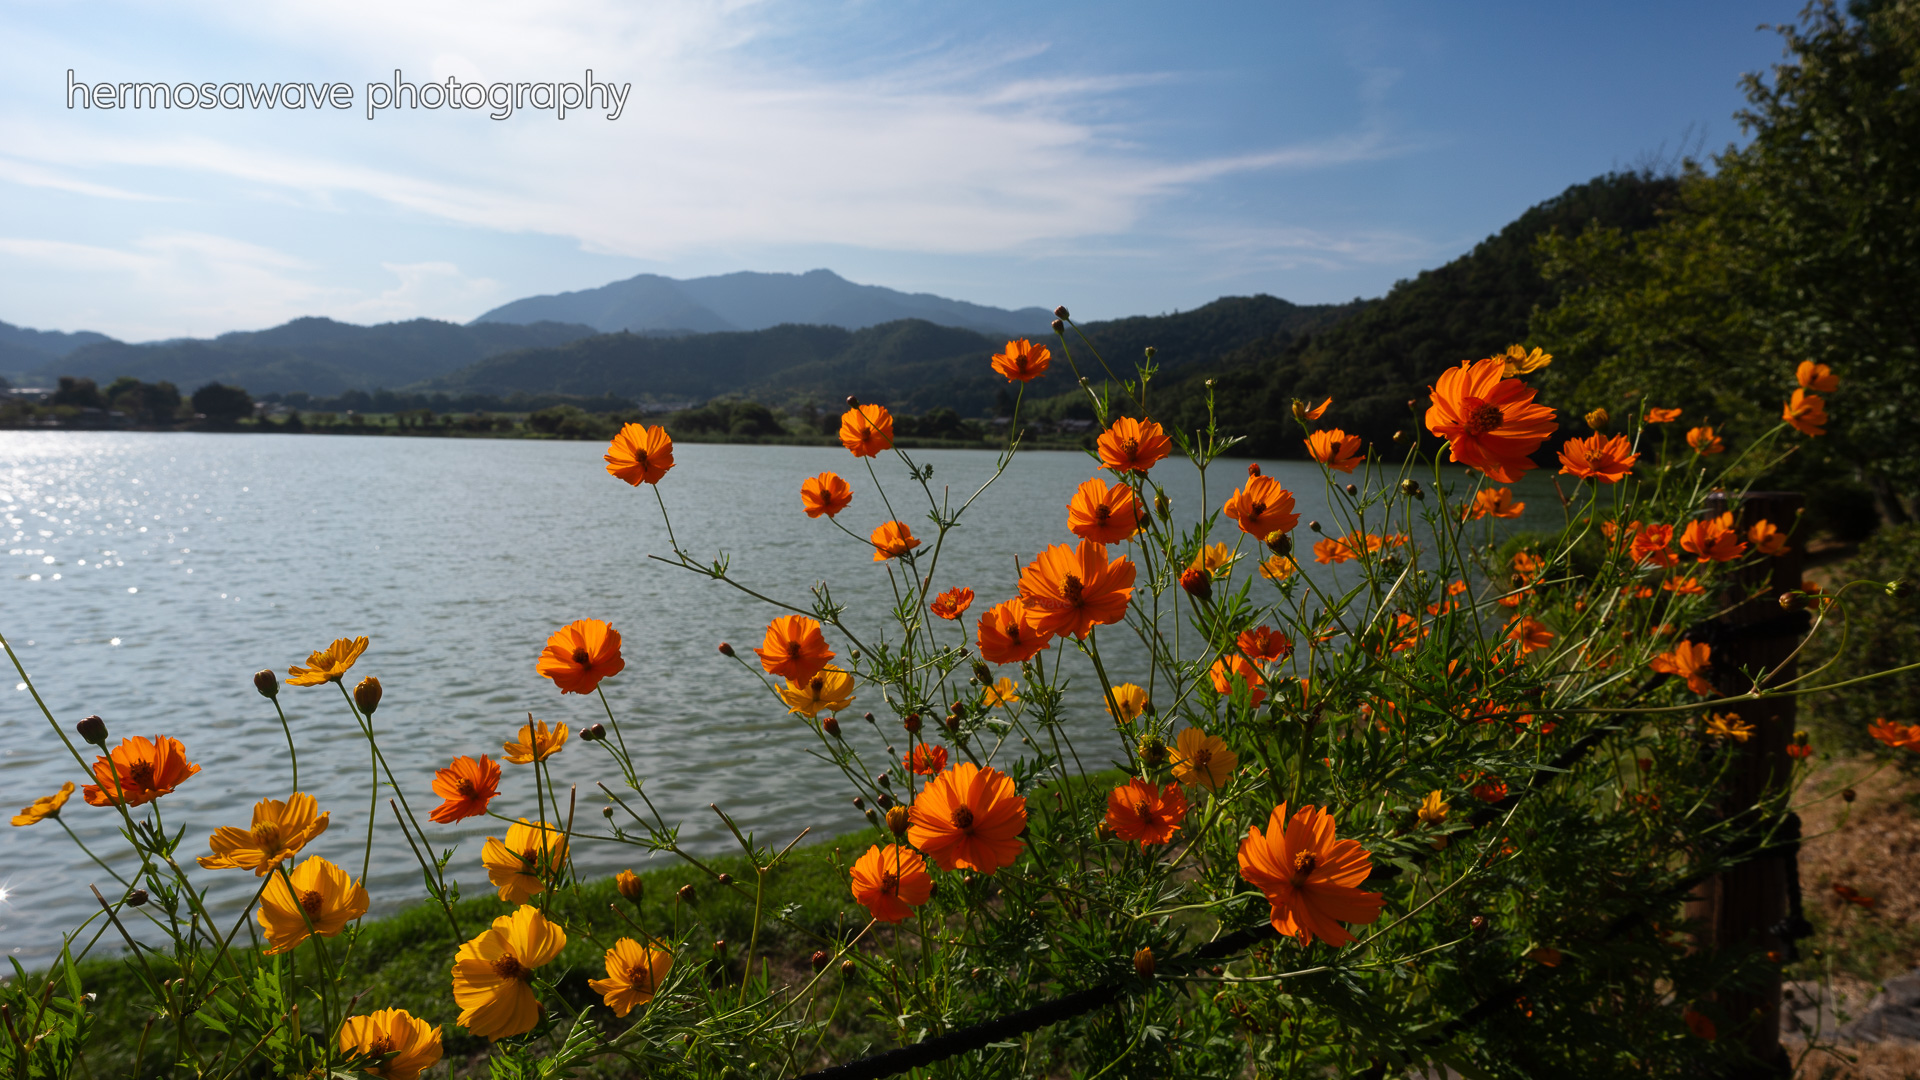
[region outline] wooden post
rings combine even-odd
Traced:
[[[1753,677],[1784,662],[1797,646],[1802,634],[1778,604],[1781,593],[1799,589],[1802,582],[1801,542],[1796,529],[1805,498],[1799,493],[1751,492],[1736,501],[1722,495],[1710,496],[1706,510],[1713,515],[1732,510],[1741,533],[1757,521],[1767,520],[1789,535],[1789,548],[1781,555],[1758,563],[1737,575],[1728,598],[1731,609],[1721,617],[1724,639],[1713,647],[1710,676],[1723,697],[1750,691]],[[1706,883],[1687,906],[1687,916],[1703,927],[1702,944],[1715,948],[1761,948],[1778,954],[1788,947],[1776,934],[1787,914],[1790,855],[1754,859]],[[1727,710],[1752,727],[1753,735],[1739,747],[1723,793],[1723,810],[1730,819],[1745,815],[1786,785],[1793,763],[1787,752],[1795,726],[1794,698],[1745,701]],[[1778,1039],[1782,983],[1776,970],[1763,986],[1721,994],[1716,1002],[1732,1028],[1721,1035],[1742,1040],[1763,1065],[1742,1076],[1776,1077],[1790,1074],[1790,1062]],[[1794,676],[1791,664],[1768,681],[1771,686]]]

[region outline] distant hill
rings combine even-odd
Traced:
[[[475,322],[530,323],[543,320],[587,325],[607,334],[622,331],[700,333],[762,330],[785,324],[822,325],[854,330],[905,319],[920,319],[937,325],[969,329],[984,333],[1035,337],[1045,333],[1051,314],[1038,306],[1014,311],[847,281],[828,269],[800,274],[745,272],[689,279],[646,274],[592,289],[519,299],[482,314]]]
[[[32,365],[29,375],[50,385],[59,375],[88,376],[103,385],[123,375],[149,382],[168,381],[187,389],[215,381],[242,386],[256,394],[299,391],[320,395],[418,382],[451,372],[499,353],[532,347],[559,345],[596,333],[591,327],[548,322],[520,325],[497,323],[456,324],[427,318],[365,327],[309,316],[263,331],[227,333],[211,340],[191,339],[133,345],[105,338]]]
[[[0,322],[0,372],[30,372],[83,346],[110,342],[114,340],[106,335],[89,331],[69,332],[32,330]]]
[[[1346,318],[1305,335],[1268,337],[1236,348],[1209,367],[1189,372],[1156,413],[1189,429],[1204,421],[1204,378],[1215,379],[1216,408],[1222,429],[1249,435],[1237,452],[1270,457],[1304,457],[1300,433],[1288,416],[1291,400],[1335,399],[1325,422],[1385,446],[1396,430],[1413,426],[1408,399],[1424,399],[1429,386],[1442,370],[1527,341],[1531,313],[1557,303],[1558,288],[1541,277],[1533,252],[1534,241],[1552,229],[1574,235],[1593,225],[1635,231],[1655,225],[1661,207],[1678,192],[1676,179],[1637,173],[1615,173],[1573,187],[1533,207],[1464,256],[1396,284],[1388,295]]]
[[[667,338],[624,333],[585,338],[562,346],[505,353],[413,388],[446,393],[612,395],[641,401],[680,402],[735,395],[777,404],[835,403],[849,393],[917,414],[943,405],[968,416],[990,413],[1009,384],[989,368],[987,359],[1005,345],[1005,334],[989,335],[919,319],[905,319],[855,330],[819,325],[783,325],[761,330]],[[1349,310],[1349,306],[1297,305],[1268,296],[1226,298],[1189,312],[1088,324],[1086,332],[1112,365],[1129,368],[1148,344],[1156,346],[1160,365],[1170,374],[1212,361],[1248,342],[1288,337],[1322,325]],[[1027,393],[1042,397],[1073,389],[1074,375],[1062,355],[1049,375],[1031,385]],[[1099,368],[1085,349],[1075,349],[1081,373],[1097,377]],[[1049,331],[1026,336],[1051,341]]]

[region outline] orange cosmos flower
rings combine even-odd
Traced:
[[[1293,416],[1303,424],[1319,420],[1331,405],[1331,397],[1327,397],[1317,406],[1309,406],[1306,402],[1299,399],[1294,399],[1291,407]]]
[[[1250,477],[1244,489],[1236,489],[1223,508],[1224,514],[1237,522],[1241,530],[1262,541],[1276,533],[1290,532],[1298,523],[1298,514],[1294,512],[1295,500],[1293,495],[1272,478],[1263,475]]]
[[[1340,564],[1358,557],[1354,550],[1348,547],[1342,539],[1330,537],[1316,542],[1313,547],[1315,561],[1322,564]]]
[[[1801,388],[1814,393],[1831,393],[1837,391],[1839,384],[1837,376],[1833,375],[1828,365],[1818,364],[1811,361],[1802,361],[1796,368],[1796,380]]]
[[[370,904],[369,896],[360,882],[351,880],[345,870],[325,859],[314,855],[301,862],[288,876],[270,875],[260,896],[256,919],[269,942],[268,955],[290,951],[311,936],[337,936],[348,923],[364,915]]]
[[[1124,483],[1110,486],[1102,479],[1095,476],[1082,484],[1067,505],[1069,529],[1076,536],[1102,544],[1116,543],[1132,537],[1139,527],[1139,507],[1132,489]]]
[[[1782,419],[1807,436],[1821,436],[1825,434],[1825,426],[1828,422],[1823,399],[1816,395],[1809,394],[1803,389],[1795,389],[1783,410]]]
[[[1920,752],[1920,725],[1904,725],[1881,718],[1877,718],[1869,727],[1868,733],[1871,737],[1893,749],[1903,749]]]
[[[1624,435],[1615,435],[1609,438],[1596,434],[1588,437],[1568,440],[1559,453],[1563,473],[1603,483],[1617,483],[1630,474],[1639,455],[1632,451],[1631,445]]]
[[[1748,540],[1759,553],[1771,557],[1777,557],[1786,553],[1788,549],[1788,536],[1769,521],[1761,519],[1748,528]]]
[[[1514,502],[1510,488],[1499,487],[1482,489],[1475,492],[1473,501],[1467,509],[1468,516],[1475,520],[1489,516],[1500,518],[1518,518],[1525,509],[1525,502]]]
[[[1529,616],[1522,616],[1509,627],[1508,638],[1516,642],[1522,655],[1549,648],[1555,636],[1544,624]]]
[[[1648,664],[1654,672],[1680,676],[1685,679],[1690,690],[1698,695],[1709,696],[1715,691],[1706,673],[1711,667],[1711,648],[1709,644],[1681,641],[1673,650],[1654,657]]]
[[[808,517],[816,519],[823,515],[833,518],[850,504],[853,496],[850,487],[844,479],[832,472],[824,472],[803,482],[801,488],[803,508]]]
[[[1132,560],[1122,557],[1109,561],[1105,545],[1083,539],[1076,548],[1052,544],[1021,572],[1019,591],[1029,629],[1049,635],[1072,635],[1083,640],[1094,626],[1116,623],[1124,617],[1131,596],[1136,569]]]
[[[288,801],[262,800],[254,806],[251,828],[219,827],[210,838],[209,845],[215,854],[198,858],[199,865],[205,869],[248,868],[261,877],[299,852],[305,844],[325,831],[329,824],[330,814],[317,812],[317,803],[311,795],[295,792]]]
[[[1497,776],[1487,776],[1481,774],[1475,778],[1476,782],[1469,789],[1471,794],[1487,803],[1498,803],[1507,798],[1509,789],[1505,781]]]
[[[1425,424],[1436,436],[1449,440],[1450,459],[1480,471],[1499,483],[1512,483],[1534,466],[1529,457],[1556,428],[1554,409],[1534,404],[1535,390],[1516,378],[1503,378],[1504,362],[1498,358],[1488,358],[1443,372],[1432,389]]]
[[[1299,571],[1298,563],[1290,556],[1274,555],[1261,562],[1258,567],[1261,576],[1276,583],[1283,583]]]
[[[1018,834],[1026,827],[1026,802],[1016,794],[1013,780],[993,768],[979,768],[970,762],[963,762],[929,781],[909,810],[908,841],[931,858],[943,870],[968,869],[987,874],[1012,863],[1025,847]]]
[[[872,458],[893,446],[894,432],[893,418],[885,406],[870,404],[850,408],[844,413],[839,433],[840,441],[854,456]]]
[[[993,369],[1008,378],[1010,382],[1027,382],[1046,374],[1050,366],[1051,354],[1046,345],[1036,346],[1024,338],[1017,341],[1008,341],[1004,352],[994,355],[991,360]]]
[[[136,736],[122,740],[108,757],[97,757],[92,769],[98,783],[84,786],[82,792],[85,802],[95,806],[125,805],[129,807],[142,805],[170,792],[200,770],[200,766],[186,761],[183,743],[170,737],[156,735],[152,740]]]
[[[995,664],[1020,663],[1029,659],[1047,647],[1053,635],[1029,628],[1026,605],[1018,598],[994,606],[980,618],[977,628],[977,642],[980,654],[987,661]]]
[[[882,561],[904,555],[912,549],[920,545],[921,541],[913,537],[908,526],[900,521],[888,521],[874,529],[870,536],[870,543],[876,548],[872,561]]]
[[[11,826],[20,827],[32,825],[51,817],[56,817],[75,790],[75,784],[66,781],[55,794],[38,798],[11,819]]]
[[[1273,661],[1285,659],[1293,650],[1293,642],[1285,635],[1263,625],[1242,632],[1237,636],[1236,645],[1242,654],[1255,661]]]
[[[975,594],[970,588],[956,587],[939,594],[930,604],[929,609],[938,617],[948,620],[957,620],[969,609]]]
[[[520,726],[517,739],[503,743],[507,761],[517,764],[527,764],[546,759],[559,751],[567,741],[569,730],[565,724],[557,723],[550,726],[544,721],[536,721],[529,713],[528,724]]]
[[[1181,731],[1170,751],[1170,761],[1174,778],[1181,783],[1216,790],[1230,779],[1237,766],[1237,756],[1222,738],[1207,734],[1197,728],[1189,727]]]
[[[340,681],[368,646],[369,640],[365,635],[351,639],[336,639],[326,648],[312,653],[307,662],[308,667],[289,666],[287,682],[292,685],[307,686]]]
[[[946,768],[948,756],[945,747],[921,743],[913,747],[912,752],[903,758],[903,764],[913,774],[924,776],[935,776]]]
[[[1680,545],[1683,550],[1694,554],[1703,561],[1730,561],[1744,553],[1746,546],[1733,526],[1733,513],[1727,512],[1712,518],[1696,520],[1688,523],[1683,533]]]
[[[1650,424],[1657,424],[1673,422],[1681,416],[1683,410],[1679,408],[1664,409],[1650,407],[1646,415],[1646,422]]]
[[[568,939],[562,926],[550,922],[534,907],[522,905],[514,913],[496,918],[489,929],[459,947],[452,973],[452,996],[462,1010],[457,1022],[472,1033],[493,1041],[530,1031],[537,1024],[541,1007],[531,989],[532,971],[556,959]]]
[[[1636,564],[1644,564],[1660,567],[1670,567],[1678,564],[1678,556],[1669,549],[1672,538],[1672,525],[1656,524],[1639,529],[1634,533],[1630,548],[1630,556]]]
[[[517,823],[509,826],[505,840],[487,837],[481,856],[491,884],[497,886],[499,899],[508,903],[520,903],[546,889],[549,880],[557,875],[566,862],[568,841],[559,828],[544,822],[533,823],[522,817]]]
[[[1143,421],[1123,416],[1116,419],[1097,441],[1097,448],[1103,466],[1118,472],[1145,473],[1170,453],[1172,445],[1160,425],[1150,419]]]
[[[652,1001],[672,967],[674,957],[670,949],[664,947],[644,946],[633,939],[622,937],[604,953],[604,963],[608,978],[589,980],[589,988],[602,995],[604,1003],[619,1017],[625,1017],[636,1007]]]
[[[562,693],[588,694],[594,691],[602,679],[615,675],[624,669],[620,634],[607,623],[596,618],[576,621],[551,634],[536,664],[537,674],[550,678]]]
[[[485,813],[492,798],[499,793],[500,766],[484,755],[477,759],[466,756],[455,758],[447,768],[437,770],[432,785],[433,793],[446,800],[430,812],[430,819],[439,823],[450,823]]]
[[[1704,595],[1705,590],[1696,577],[1690,575],[1676,579],[1669,579],[1662,582],[1662,588],[1678,595]]]
[[[1725,449],[1723,441],[1711,425],[1689,429],[1686,437],[1689,445],[1695,453],[1704,456],[1722,453]]]
[[[856,862],[851,870],[852,896],[867,908],[874,920],[896,924],[912,915],[913,909],[927,902],[932,892],[932,881],[922,857],[911,849],[895,843],[886,847],[872,846]]]
[[[1349,474],[1364,459],[1361,455],[1362,441],[1358,435],[1350,435],[1338,428],[1312,432],[1304,442],[1310,457],[1333,470]]]
[[[1188,811],[1186,799],[1179,783],[1171,782],[1161,789],[1138,778],[1132,778],[1126,784],[1114,789],[1108,796],[1105,823],[1120,840],[1138,842],[1143,849],[1150,844],[1167,844],[1179,829]]]
[[[1262,672],[1251,662],[1243,656],[1223,656],[1215,661],[1209,673],[1215,693],[1227,698],[1244,688],[1248,690],[1250,707],[1258,708],[1267,697]]]
[[[650,427],[637,423],[627,423],[613,438],[604,457],[607,473],[636,486],[643,483],[656,484],[674,465],[672,440],[663,426]]]
[[[416,1080],[420,1073],[438,1062],[442,1056],[441,1029],[414,1017],[405,1010],[388,1008],[369,1015],[349,1017],[338,1032],[342,1053],[363,1058],[358,1064],[365,1073],[389,1080]]]
[[[766,671],[797,683],[807,682],[837,655],[829,648],[817,620],[798,615],[776,617],[771,621],[761,647],[754,649]]]
[[[1251,825],[1237,852],[1242,877],[1265,894],[1270,903],[1272,925],[1283,936],[1293,936],[1303,948],[1315,937],[1337,948],[1354,939],[1340,923],[1370,924],[1378,919],[1384,896],[1357,888],[1371,873],[1370,855],[1353,839],[1335,840],[1335,819],[1317,806],[1304,806],[1289,821],[1285,802],[1273,809],[1266,833]]]
[[[1717,1037],[1717,1027],[1711,1019],[1689,1006],[1682,1012],[1682,1019],[1690,1034],[1705,1041],[1714,1041]]]

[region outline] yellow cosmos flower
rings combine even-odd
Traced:
[[[567,741],[569,730],[564,723],[556,723],[550,726],[544,721],[537,721],[529,714],[529,723],[520,727],[517,740],[503,743],[506,759],[514,764],[526,764],[546,759],[559,751]]]
[[[49,817],[57,817],[60,810],[75,790],[75,784],[66,781],[55,795],[39,797],[11,819],[11,824],[17,827],[35,824]]]
[[[1704,734],[1713,738],[1744,743],[1749,740],[1753,732],[1753,726],[1733,714],[1712,714],[1706,725]]]
[[[983,688],[983,708],[1006,707],[1020,701],[1017,682],[1008,677],[1002,676],[993,684]]]
[[[1189,727],[1180,732],[1172,749],[1171,759],[1174,777],[1184,784],[1216,790],[1230,779],[1238,764],[1237,756],[1222,738],[1208,734],[1197,728]]]
[[[1443,801],[1441,790],[1434,790],[1426,796],[1417,812],[1420,821],[1430,825],[1438,825],[1445,821],[1450,811],[1450,803]]]
[[[404,1010],[389,1008],[368,1015],[351,1017],[343,1022],[339,1035],[342,1052],[362,1058],[358,1063],[364,1072],[390,1080],[416,1080],[420,1073],[438,1062],[442,1055],[441,1029],[414,1017]]]
[[[251,828],[221,827],[208,839],[214,855],[198,857],[199,866],[206,869],[251,868],[258,876],[267,874],[278,864],[294,856],[309,842],[328,829],[330,814],[318,813],[315,799],[309,794],[295,793],[287,801],[261,800],[254,807]]]
[[[1148,696],[1144,689],[1134,684],[1128,683],[1111,687],[1111,697],[1107,704],[1107,710],[1117,724],[1130,723],[1144,712],[1148,703]]]
[[[647,1004],[653,999],[672,966],[673,954],[668,948],[643,946],[631,938],[621,938],[605,954],[604,960],[608,978],[590,980],[588,985],[595,992],[601,994],[606,1005],[619,1017],[626,1017],[634,1007]]]
[[[339,682],[368,646],[369,640],[365,635],[352,639],[336,639],[327,648],[310,654],[306,667],[290,666],[287,682],[293,685],[306,686],[318,685],[327,682]]]
[[[1499,355],[1503,362],[1503,377],[1514,377],[1530,373],[1549,365],[1554,357],[1537,347],[1529,352],[1519,345],[1510,345],[1504,353]]]
[[[804,682],[787,679],[784,686],[778,687],[778,694],[789,707],[791,713],[815,717],[822,711],[837,712],[848,707],[854,698],[855,677],[830,663]]]
[[[508,828],[505,840],[488,837],[484,845],[481,858],[488,872],[490,883],[498,887],[498,896],[504,902],[517,904],[546,889],[548,880],[558,874],[567,857],[567,839],[559,829],[544,822],[532,823],[523,818]]]
[[[1291,556],[1273,555],[1259,564],[1259,572],[1265,578],[1276,583],[1284,582],[1298,572],[1298,564]]]
[[[257,919],[269,942],[269,955],[291,950],[312,935],[336,936],[348,923],[364,915],[369,906],[369,896],[360,882],[351,880],[343,869],[316,855],[305,860],[288,875],[270,877],[261,895]]]
[[[1202,569],[1211,576],[1220,577],[1230,570],[1239,557],[1232,547],[1224,543],[1217,543],[1204,546],[1197,554],[1191,565],[1193,568]]]
[[[452,994],[462,1011],[457,1022],[469,1031],[492,1041],[530,1031],[537,1023],[541,1007],[529,986],[533,971],[554,959],[566,945],[566,933],[561,926],[548,922],[537,909],[522,904],[514,913],[496,918],[489,929],[460,947],[452,972]]]

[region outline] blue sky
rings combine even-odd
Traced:
[[[95,329],[134,341],[265,327],[308,313],[365,323],[424,316],[464,321],[517,296],[589,287],[645,271],[675,276],[830,268],[853,280],[1009,307],[1063,303],[1091,318],[1191,308],[1222,295],[1264,292],[1305,303],[1379,295],[1399,279],[1457,256],[1532,204],[1599,173],[1738,139],[1739,76],[1777,61],[1780,40],[1757,25],[1791,19],[1802,2],[1084,4],[556,0],[552,3],[197,0],[168,4],[15,0],[0,17],[0,321],[46,329]],[[471,110],[365,112],[367,86],[400,68],[410,81],[610,81],[632,84],[622,116],[524,111],[502,122]],[[69,110],[67,69],[84,82],[351,82],[350,110]]]

